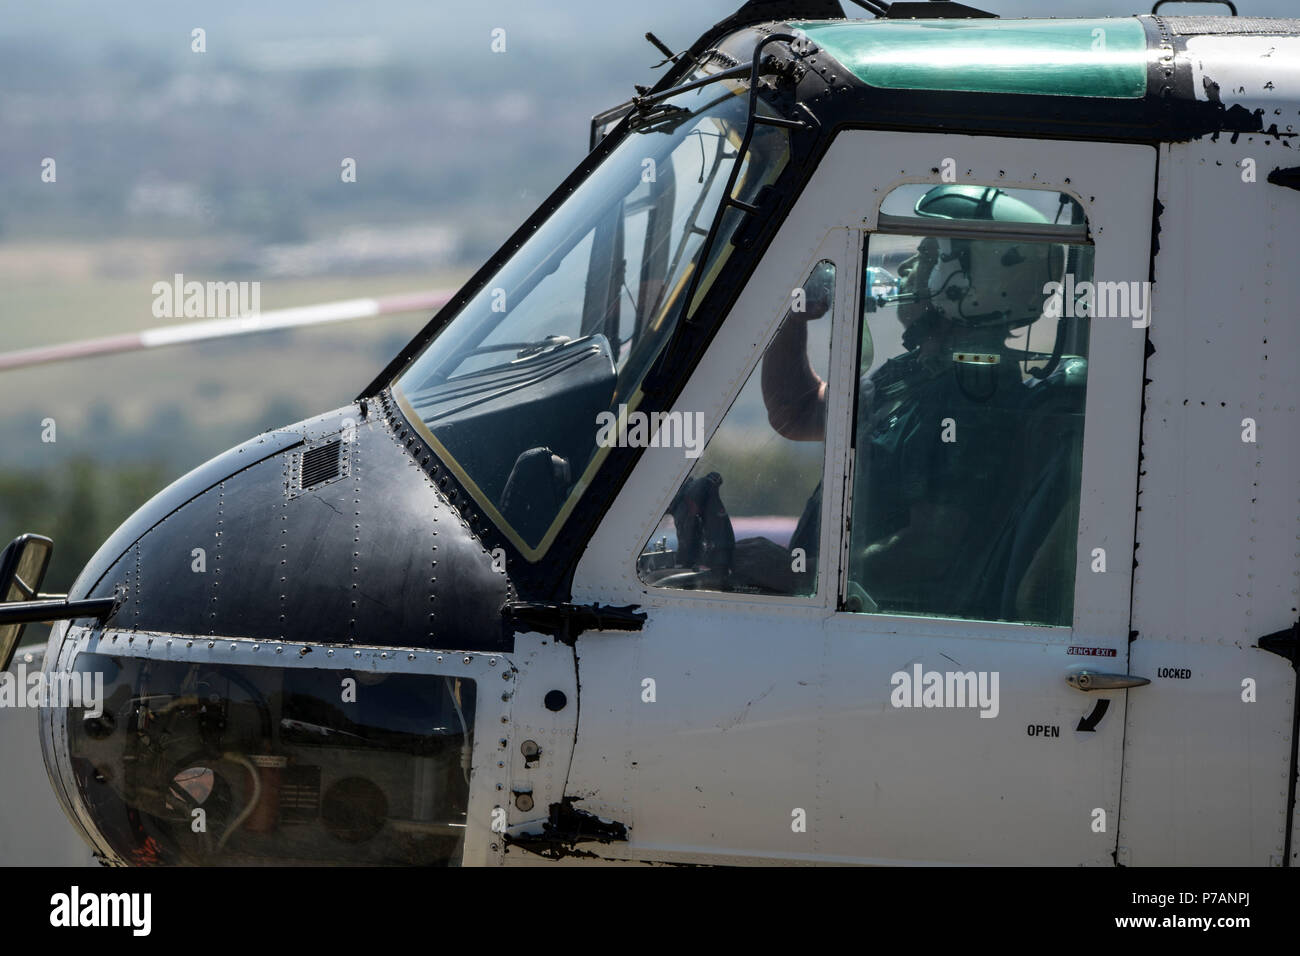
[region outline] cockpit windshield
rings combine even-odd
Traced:
[[[647,114],[446,326],[393,385],[401,408],[490,516],[530,561],[543,553],[605,456],[598,442],[598,415],[639,404],[641,384],[680,320],[695,270],[703,268],[693,307],[726,262],[741,212],[729,208],[706,262],[701,268],[702,246],[739,153],[747,118],[747,88],[728,79],[673,96]],[[788,133],[779,127],[758,125],[741,162],[733,197],[748,203],[785,168],[789,155]]]

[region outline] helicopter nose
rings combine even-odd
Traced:
[[[410,647],[494,650],[503,646],[508,634],[500,612],[508,597],[508,579],[454,507],[444,498],[374,404],[367,409],[358,403],[255,438],[209,461],[165,489],[127,520],[91,560],[70,592],[70,598],[119,596],[121,603],[105,626],[170,634]]]
[[[368,409],[359,403],[254,439],[217,457],[164,490],[124,523],[86,567],[72,592],[79,596],[116,596],[117,608],[100,626],[68,621],[55,630],[45,667],[62,678],[92,675],[97,695],[91,707],[42,708],[40,727],[46,765],[65,813],[106,859],[135,864],[310,862],[440,865],[459,858],[469,812],[473,739],[483,735],[477,703],[481,682],[506,672],[495,656],[511,636],[501,612],[510,592],[507,577],[411,452],[376,402]]]

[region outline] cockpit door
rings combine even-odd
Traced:
[[[1150,315],[1148,274],[1155,153],[1144,146],[862,132],[840,138],[826,159],[833,191],[870,195],[862,206],[864,286],[858,331],[863,347],[846,388],[856,387],[857,407],[840,423],[852,434],[842,536],[846,544],[839,605],[826,626],[825,715],[817,818],[830,832],[826,851],[837,858],[889,862],[1110,865],[1116,845],[1127,688],[1143,692],[1128,676],[1129,607],[1144,350]]]
[[[825,390],[818,583],[814,594],[797,594],[772,575],[769,544],[750,544],[747,558],[770,562],[722,586],[704,574],[646,576],[646,567],[677,561],[661,521],[685,491],[707,507],[713,490],[683,485],[692,468],[649,448],[595,535],[574,577],[574,600],[641,605],[649,616],[640,636],[585,634],[577,641],[582,707],[569,794],[629,826],[628,847],[609,852],[633,858],[1107,864],[1115,851],[1128,665],[1129,606],[1144,349],[1149,266],[1155,152],[1145,146],[858,130],[834,140],[679,399],[680,411],[707,410],[712,444],[726,426],[722,415],[777,341],[782,314],[830,235],[843,236]],[[1104,287],[1129,304],[1045,339],[1039,322],[1005,336],[968,336],[921,354],[917,334],[901,335],[899,306],[941,299],[964,321],[1040,297],[1043,310],[1075,309]],[[718,458],[716,492],[732,520],[733,572],[746,536],[794,551],[787,527],[758,521],[746,490],[769,469],[763,442],[748,442]],[[1045,215],[966,223],[950,211],[913,223],[881,206],[900,187],[921,197],[943,186],[965,186],[996,204],[998,192],[1046,195]],[[913,537],[910,565],[878,561],[872,578],[861,575],[862,556],[888,554],[891,539]],[[906,281],[905,262],[934,253],[932,282]],[[961,407],[908,403],[925,385],[938,396],[965,396]],[[1056,201],[1079,210],[1080,223],[1050,215]],[[918,381],[910,366],[923,360],[931,375]],[[895,418],[914,432],[904,441]]]

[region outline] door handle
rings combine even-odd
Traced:
[[[1069,673],[1066,678],[1068,684],[1078,690],[1085,692],[1128,688],[1142,686],[1150,683],[1149,679],[1132,675],[1124,674],[1101,673],[1084,669]]]

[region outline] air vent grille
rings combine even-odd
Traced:
[[[303,456],[300,475],[300,487],[304,490],[317,486],[340,476],[341,472],[341,441],[335,440],[304,452]]]
[[[354,449],[339,437],[332,437],[316,445],[294,453],[290,458],[284,485],[287,498],[292,499],[308,492],[314,492],[322,486],[349,477]]]

